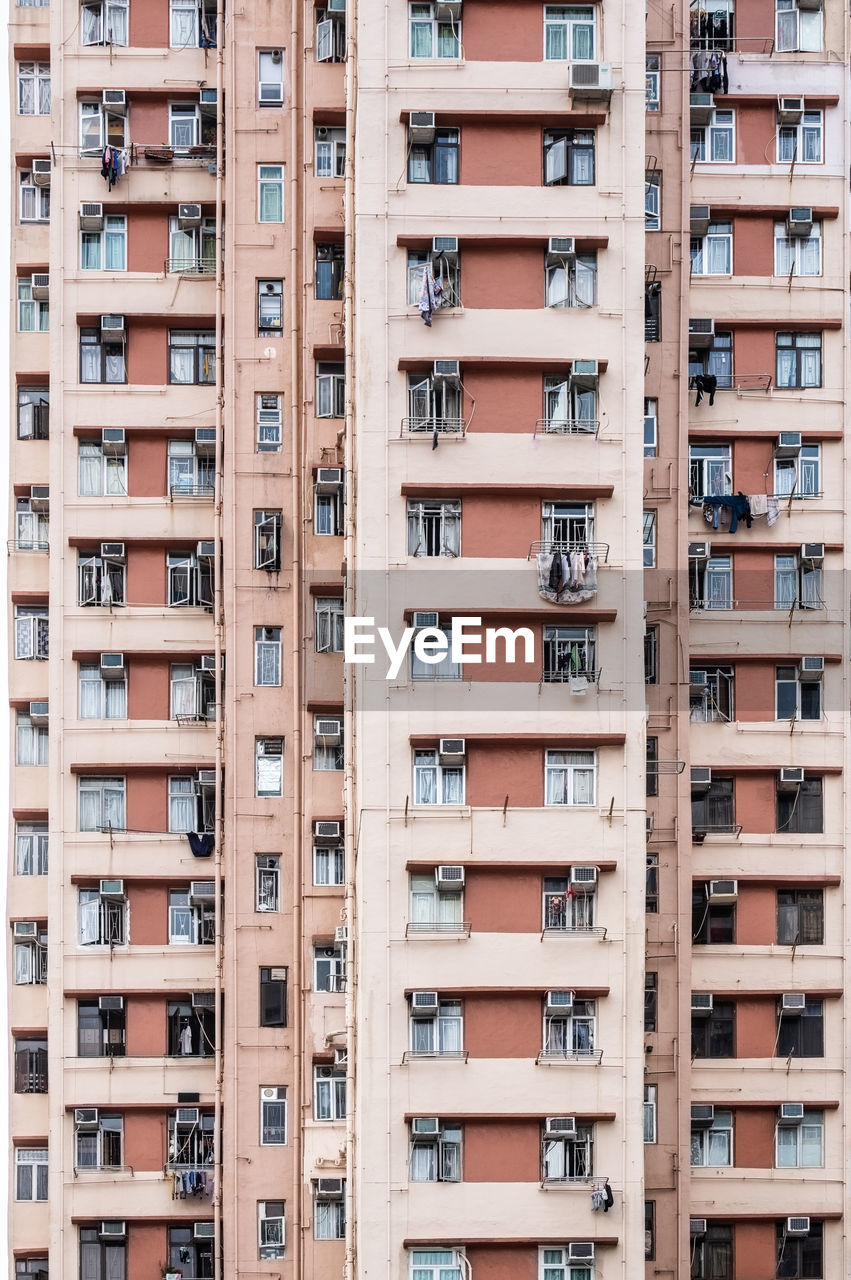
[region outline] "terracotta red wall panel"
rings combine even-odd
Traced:
[[[460,158],[460,180],[464,185],[509,186],[541,186],[543,181],[543,133],[540,125],[518,124],[507,124],[497,129],[485,124],[465,123],[462,128]]]
[[[471,400],[475,400],[475,415],[470,427],[471,432],[479,431],[492,433],[511,432],[532,435],[537,421],[543,416],[543,375],[538,371],[508,367],[501,369],[492,364],[487,369],[472,367],[463,370],[463,380],[466,392],[465,412],[469,417]],[[571,353],[565,352],[565,362]]]
[[[769,610],[774,608],[774,558],[771,552],[758,550],[737,552],[733,557],[733,594],[737,609],[743,610],[764,609]],[[718,551],[722,549],[720,543],[716,543],[714,548]],[[742,534],[747,537],[747,530],[743,529]]]
[[[768,885],[740,885],[736,914],[737,943],[741,945],[773,945],[777,939],[777,923],[776,890]]]
[[[494,745],[478,743],[468,746],[467,767],[467,804],[475,806],[502,806],[508,793],[510,806],[537,807],[543,804],[543,749],[539,746],[515,745],[502,741]]]
[[[537,1249],[526,1245],[512,1248],[494,1245],[471,1245],[466,1250],[472,1272],[478,1280],[538,1280],[538,1256]]]
[[[541,1127],[539,1123],[529,1120],[518,1121],[501,1119],[498,1124],[469,1121],[464,1124],[463,1170],[465,1182],[539,1182],[541,1175]]]
[[[127,563],[127,600],[130,605],[150,606],[164,605],[166,598],[166,550],[162,547],[137,546],[130,548]]]
[[[739,1167],[768,1169],[773,1167],[775,1151],[774,1147],[777,1113],[775,1109],[743,1108],[734,1112],[734,1166]]]
[[[524,932],[539,933],[542,927],[542,880],[540,874],[531,872],[478,870],[472,874],[468,873],[464,896],[465,918],[470,921],[474,932],[497,932],[501,933]]]
[[[472,1058],[534,1058],[542,1049],[543,999],[532,992],[515,996],[501,995],[482,996],[469,995],[464,998],[465,1046]]]
[[[140,318],[130,317],[128,321],[127,362],[128,383],[146,385],[165,385],[168,380],[167,329],[160,323],[155,324]]]
[[[137,1171],[160,1171],[166,1161],[167,1145],[167,1122],[165,1113],[135,1112],[125,1112],[124,1121],[124,1162]],[[134,1247],[129,1253],[135,1252],[136,1244],[134,1238]]]
[[[167,442],[159,437],[148,437],[135,435],[130,440],[128,447],[128,497],[161,497],[166,493],[167,457]]]
[[[774,39],[775,31],[775,9],[774,0],[749,0],[749,4],[736,6],[735,15],[735,33],[739,47],[744,53],[763,53],[763,43]]]
[[[128,1057],[158,1057],[164,1055],[167,1047],[166,1026],[166,1004],[161,996],[129,996],[126,1001],[126,1052]]]
[[[741,491],[747,495],[769,493],[773,493],[773,462],[775,441],[772,436],[763,440],[747,439],[736,440],[733,445],[733,491]],[[754,525],[757,530],[765,531],[767,527],[763,520]]]
[[[541,308],[545,306],[545,280],[544,251],[542,246],[526,246],[501,249],[495,254],[493,245],[464,245],[461,262],[461,293],[465,308],[509,308],[516,309]],[[506,282],[510,282],[510,293],[506,287]]]
[[[130,5],[130,45],[145,48],[167,48],[169,44],[169,0],[146,0],[143,5]]]
[[[471,3],[464,4],[462,32],[464,55],[467,60],[540,62],[543,55],[542,8],[520,0],[505,0],[499,7],[499,22],[494,22],[494,10],[486,3]]]
[[[776,819],[776,771],[771,772],[740,774],[735,780],[735,817],[745,833],[769,833],[775,831]]]
[[[761,165],[776,163],[776,107],[761,104],[747,107],[740,102],[735,105],[736,117],[736,164]]]
[[[733,248],[734,252],[734,274],[752,276],[772,276],[774,269],[774,218],[770,216],[740,218],[734,220]]]
[[[777,1253],[774,1220],[738,1222],[734,1228],[734,1256],[737,1276],[748,1277],[748,1280],[773,1280],[776,1274],[776,1261]]]
[[[163,833],[167,832],[167,787],[165,775],[150,776],[138,773],[128,778],[127,795],[127,817],[128,829],[132,831]]]
[[[735,719],[743,721],[769,721],[774,719],[775,705],[775,669],[774,664],[767,665],[743,664],[736,667],[734,695]]]
[[[168,892],[164,886],[153,886],[131,885],[128,894],[128,899],[130,926],[130,941],[132,945],[166,945],[168,941]]]
[[[517,558],[526,556],[531,542],[541,538],[542,504],[540,498],[533,496],[514,497],[489,495],[465,494],[462,498],[462,552],[465,557]]]
[[[128,661],[128,719],[159,720],[168,720],[170,711],[169,696],[170,665],[166,662],[131,656]]]
[[[164,216],[162,212],[146,211],[131,212],[128,221],[128,271],[159,273],[164,271],[164,263],[168,256],[168,215]]]
[[[737,1058],[749,1058],[756,1057],[767,1058],[773,1055],[777,1031],[776,1018],[776,1005],[773,999],[756,998],[752,999],[739,999],[736,1003],[736,1026],[735,1037]]]
[[[169,141],[169,130],[168,123],[169,117],[168,104],[162,100],[153,101],[142,95],[131,96],[129,112],[130,136],[136,145],[163,145]],[[192,96],[188,91],[182,96],[176,89],[174,101],[192,102]],[[197,91],[194,98],[197,102]]]
[[[158,1263],[167,1259],[167,1225],[133,1221],[130,1228],[132,1244],[126,1251],[127,1265],[127,1280],[151,1280],[151,1265],[153,1259]]]
[[[775,342],[774,329],[740,329],[734,332],[734,374],[744,375],[771,374],[773,380],[775,369]]]

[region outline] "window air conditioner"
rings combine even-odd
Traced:
[[[576,1136],[576,1119],[572,1116],[555,1116],[546,1118],[544,1132],[546,1137],[565,1138],[572,1138]]]
[[[594,866],[575,866],[570,869],[569,883],[576,893],[593,892],[597,885],[598,879],[598,868]]]
[[[411,993],[411,1007],[413,1012],[418,1013],[437,1013],[439,1006],[438,992],[434,991],[415,991]]]
[[[84,231],[98,231],[103,229],[103,204],[99,202],[85,202],[80,204],[79,213],[79,221],[80,229]]]
[[[778,436],[775,448],[775,456],[780,457],[796,457],[800,452],[802,445],[802,437],[801,432],[789,431],[791,432],[781,432]]]
[[[98,1004],[99,1012],[122,1012],[124,1009],[124,996],[109,995],[99,997]]]
[[[715,1115],[715,1109],[713,1104],[691,1104],[691,1128],[708,1128],[713,1124]]]
[[[465,739],[445,738],[439,740],[438,754],[441,763],[453,764],[463,760],[465,756],[466,748]]]
[[[713,346],[714,336],[714,319],[708,318],[689,318],[689,348],[694,349],[705,349]]]
[[[707,205],[692,205],[690,208],[690,234],[694,236],[703,236],[707,233],[711,215],[711,208]]]
[[[594,1261],[595,1255],[595,1246],[593,1242],[573,1242],[568,1245],[568,1262],[576,1262],[589,1263]]]
[[[574,994],[573,990],[551,990],[546,992],[546,1008],[547,1012],[568,1012],[572,1009],[574,1002]]]
[[[692,126],[701,126],[709,124],[712,118],[714,107],[714,96],[710,93],[690,93],[690,122]]]
[[[343,468],[324,468],[317,468],[315,486],[315,493],[320,494],[331,494],[337,492],[343,484]]]
[[[314,724],[314,735],[316,739],[321,739],[326,745],[336,745],[341,743],[342,739],[343,725],[341,719],[331,718],[317,718]]]
[[[102,900],[114,901],[119,902],[125,900],[125,891],[123,879],[103,879],[99,881],[99,894]]]
[[[206,88],[201,88],[199,94],[199,102],[202,107],[211,107],[215,109],[217,106],[217,89],[208,87]]]
[[[214,1238],[215,1230],[215,1226],[213,1221],[202,1221],[193,1224],[193,1236],[195,1240],[203,1239],[205,1240]]]
[[[778,790],[795,790],[801,786],[804,780],[804,771],[803,767],[785,767],[780,769],[778,784]]]
[[[435,134],[435,116],[433,112],[419,111],[411,111],[409,117],[409,143],[420,145],[429,145],[434,142]]]
[[[693,991],[691,994],[691,1011],[692,1015],[701,1016],[707,1016],[711,1014],[713,1010],[713,995],[710,993],[698,992]]]
[[[819,679],[824,675],[825,659],[821,656],[802,656],[799,665],[799,671],[801,676],[811,680]]]
[[[691,1237],[705,1236],[707,1229],[707,1219],[690,1218],[689,1232]]]
[[[804,1116],[804,1103],[784,1103],[780,1105],[778,1123],[781,1125],[792,1125],[797,1124],[803,1120]]]
[[[31,278],[31,283],[32,297],[37,300],[48,300],[49,296],[49,282],[50,278],[48,273],[34,273]]]
[[[111,113],[122,114],[127,110],[126,90],[104,89],[102,92],[102,103],[104,107],[108,108]]]
[[[215,991],[198,991],[191,993],[191,1006],[195,1009],[215,1009]]]
[[[344,1180],[337,1178],[318,1178],[315,1183],[315,1192],[317,1201],[329,1201],[338,1200],[342,1198],[344,1186]]]
[[[75,1127],[79,1130],[88,1130],[97,1129],[98,1125],[99,1113],[97,1108],[83,1107],[85,1108],[76,1108],[74,1112],[74,1121]]]
[[[737,881],[733,879],[718,879],[709,881],[708,894],[709,903],[716,903],[733,902],[737,900],[738,893],[737,888]]]
[[[100,1221],[99,1232],[100,1238],[123,1239],[126,1235],[126,1225],[125,1221],[119,1220]]]
[[[123,561],[125,558],[125,544],[122,542],[106,542],[100,544],[100,555],[102,559],[108,559],[114,561]]]
[[[190,881],[190,903],[215,902],[215,882],[211,880]]]
[[[432,382],[435,387],[442,386],[458,387],[460,383],[460,362],[456,359],[440,359],[434,361]]]
[[[344,925],[335,927],[334,940],[336,944],[344,945],[348,943],[348,927]]]
[[[438,1136],[440,1129],[439,1117],[415,1117],[411,1119],[411,1132],[413,1137]]]
[[[688,559],[703,561],[708,560],[710,555],[711,545],[709,541],[694,541],[688,543]]]
[[[204,427],[202,428],[196,428],[194,437],[195,441],[195,453],[199,456],[211,456],[215,453],[216,439],[216,431],[215,427]]]
[[[460,20],[462,12],[462,0],[436,0],[435,9],[435,19],[439,22],[451,22],[456,23]]]
[[[101,435],[102,451],[104,456],[113,457],[124,456],[126,449],[126,436],[124,428],[108,427],[102,429]]]
[[[824,560],[825,550],[825,544],[817,542],[810,542],[801,544],[801,559],[813,562],[820,562]]]
[[[108,334],[116,336],[124,336],[125,330],[125,317],[122,315],[110,314],[110,315],[100,315],[100,329],[102,334]]]
[[[432,245],[432,253],[435,255],[441,255],[448,261],[456,261],[458,256],[459,248],[458,238],[454,236],[438,236],[433,238]]]
[[[49,187],[51,183],[51,161],[48,159],[34,159],[32,165],[33,182],[36,186],[43,187]]]
[[[338,821],[316,821],[313,825],[314,840],[323,840],[338,841],[342,838],[343,832],[343,824]]]
[[[787,992],[782,994],[781,999],[781,1011],[785,1013],[799,1013],[804,1011],[806,1007],[806,997],[804,993],[796,992]]]
[[[177,1127],[194,1127],[199,1123],[200,1115],[199,1107],[178,1107],[174,1116]]]
[[[198,771],[197,780],[199,786],[216,786],[216,769],[202,769]]]
[[[435,870],[435,885],[438,890],[445,889],[451,890],[463,888],[465,883],[465,868],[460,865],[442,865],[437,866]]]
[[[205,654],[200,656],[199,663],[199,668],[202,672],[215,673],[216,669],[216,663],[215,654]]]
[[[787,216],[787,234],[791,237],[807,237],[811,234],[813,222],[813,212],[811,207],[792,207]]]
[[[36,701],[29,703],[29,713],[31,724],[36,727],[47,726],[49,722],[49,701]]]
[[[45,485],[34,485],[30,487],[30,499],[31,511],[46,513],[49,509],[49,486]]]
[[[435,628],[439,626],[439,616],[437,612],[433,611],[414,611],[412,618],[412,624],[415,629],[431,628]]]
[[[572,362],[570,374],[571,381],[575,384],[580,383],[580,385],[592,385],[589,383],[581,384],[582,379],[596,380],[599,375],[599,362],[596,360],[584,360],[576,359]]]
[[[711,786],[712,776],[711,768],[703,767],[692,767],[690,771],[691,789],[694,792],[708,792]]]
[[[15,921],[13,924],[13,937],[17,939],[37,938],[37,926],[36,922],[22,921]]]
[[[124,654],[111,652],[110,653],[100,653],[100,673],[102,679],[123,679],[125,673]]]
[[[213,559],[215,556],[215,540],[204,540],[198,542],[196,548],[196,555],[198,559]]]
[[[786,1224],[785,1233],[787,1237],[801,1237],[809,1235],[810,1229],[810,1218],[807,1216],[793,1216],[786,1219]]]
[[[801,122],[804,108],[804,98],[797,96],[779,96],[777,102],[777,119],[779,124],[797,124]]]
[[[180,203],[178,206],[178,227],[181,229],[187,229],[200,226],[202,215],[202,205],[193,203]]]
[[[548,239],[548,254],[559,257],[572,256],[575,254],[575,237],[553,237]]]
[[[569,91],[575,98],[608,101],[611,97],[613,86],[613,76],[611,63],[571,62],[569,69]]]

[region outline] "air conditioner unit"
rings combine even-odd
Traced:
[[[213,559],[215,556],[216,546],[214,540],[202,540],[197,543],[196,550],[196,555],[198,559]]]
[[[689,318],[689,348],[694,349],[705,349],[713,346],[714,336],[714,318]]]
[[[199,94],[199,102],[202,108],[207,107],[217,108],[218,100],[217,89],[208,87],[206,88],[201,88]]]
[[[688,559],[701,561],[709,559],[711,548],[710,542],[706,541],[694,541],[688,543]]]
[[[315,492],[319,494],[329,494],[337,492],[343,484],[344,473],[342,468],[324,468],[317,468],[315,486]]]
[[[49,511],[49,500],[50,490],[48,485],[34,485],[30,487],[30,503],[32,511],[45,513]]]
[[[690,208],[690,234],[694,236],[703,236],[707,233],[711,215],[711,208],[707,205],[692,205]]]
[[[327,12],[332,13],[345,13],[346,9],[346,0],[327,0],[326,7]]]
[[[99,882],[99,894],[102,900],[117,901],[124,901],[125,897],[124,879],[101,879]]]
[[[31,283],[32,297],[37,300],[48,300],[49,296],[49,284],[50,278],[48,273],[34,273],[31,277]]]
[[[336,842],[343,838],[343,826],[342,822],[336,821],[316,821],[313,825],[314,840],[327,840]]]
[[[553,237],[548,239],[548,254],[560,257],[571,256],[575,254],[575,237]]]
[[[449,865],[442,864],[435,867],[435,885],[438,890],[445,889],[451,890],[463,888],[465,883],[465,868],[460,865]]]
[[[711,768],[705,767],[692,767],[690,771],[691,790],[694,792],[708,792],[711,786],[712,778],[712,773]]]
[[[215,427],[205,427],[203,428],[196,428],[194,435],[195,445],[195,452],[197,456],[211,456],[215,454],[216,440],[216,431]]]
[[[812,655],[814,656],[802,656],[799,665],[799,671],[801,676],[811,680],[819,679],[824,675],[825,661],[824,657]]]
[[[438,1117],[416,1117],[411,1119],[411,1134],[416,1137],[433,1136],[438,1136],[440,1131],[440,1123]]]
[[[801,559],[813,562],[820,562],[824,560],[825,550],[825,544],[817,542],[810,542],[801,544]]]
[[[215,1010],[215,991],[198,991],[191,993],[191,1006],[195,1009],[204,1009]]]
[[[202,205],[193,203],[180,203],[178,206],[178,226],[181,230],[200,226],[202,215]]]
[[[797,124],[801,122],[804,108],[804,98],[797,96],[779,96],[777,102],[777,119],[779,124]]]
[[[778,784],[778,790],[795,790],[801,786],[804,780],[804,771],[803,767],[785,767],[780,769]]]
[[[463,760],[466,752],[466,744],[464,739],[446,738],[439,739],[438,755],[441,763],[453,764]]]
[[[435,628],[439,626],[439,614],[435,611],[414,611],[412,618],[412,624],[415,629],[431,628]]]
[[[462,12],[462,0],[436,0],[435,9],[435,19],[439,22],[449,22],[456,23],[460,20]]]
[[[79,1130],[96,1130],[98,1126],[99,1113],[97,1108],[83,1107],[85,1108],[76,1108],[74,1112],[74,1121],[75,1127]]]
[[[433,238],[432,245],[432,253],[435,255],[442,255],[447,261],[456,261],[458,256],[459,248],[458,238],[454,236],[438,236]]]
[[[690,1218],[689,1231],[691,1237],[696,1237],[705,1235],[707,1230],[707,1219]]]
[[[714,96],[710,93],[690,93],[690,122],[692,126],[702,126],[710,123],[714,109]]]
[[[202,769],[198,771],[197,778],[198,785],[201,787],[206,786],[216,786],[216,769]]]
[[[36,922],[22,921],[17,921],[13,923],[13,937],[17,939],[37,938],[37,926]]]
[[[787,1237],[801,1237],[809,1235],[810,1229],[810,1218],[807,1216],[793,1216],[786,1219],[786,1224],[785,1233]]]
[[[801,432],[791,432],[781,432],[778,436],[775,448],[775,456],[780,457],[798,457],[802,446],[802,437]]]
[[[589,1263],[594,1261],[595,1255],[595,1246],[593,1242],[573,1242],[568,1245],[568,1262],[576,1262]]]
[[[100,653],[100,673],[102,679],[123,679],[125,674],[124,653],[109,652],[111,653]]]
[[[314,737],[329,745],[341,744],[342,739],[343,726],[342,720],[335,718],[317,718],[314,723]]]
[[[545,1003],[547,1012],[568,1012],[573,1009],[574,999],[574,994],[573,990],[549,990],[546,994],[546,999]]]
[[[693,991],[691,994],[691,1011],[692,1015],[707,1016],[711,1014],[713,1010],[713,996],[711,993],[697,992]]]
[[[712,1126],[715,1116],[715,1109],[713,1104],[692,1104],[690,1109],[691,1113],[691,1128],[707,1128]]]
[[[809,237],[812,231],[813,219],[813,212],[811,207],[795,207],[790,209],[786,222],[787,234],[791,237]]]
[[[102,334],[109,334],[113,336],[119,336],[123,337],[125,333],[125,317],[122,315],[111,314],[100,316],[100,329]]]
[[[126,436],[124,428],[108,427],[102,429],[101,436],[102,451],[104,456],[113,457],[124,456],[126,451]]]
[[[104,107],[108,108],[111,113],[123,114],[127,109],[126,91],[113,89],[104,89],[102,92],[102,103]]]
[[[569,882],[571,888],[578,893],[593,892],[598,882],[598,868],[594,866],[573,866],[570,871]]]
[[[344,945],[348,944],[348,927],[344,925],[335,927],[334,939],[335,944]]]
[[[781,1011],[785,1013],[799,1013],[804,1011],[806,1007],[806,997],[804,993],[796,992],[787,992],[782,994],[781,999]]]
[[[733,879],[718,879],[709,881],[708,892],[708,899],[710,903],[736,902],[738,896],[737,881]]]
[[[190,903],[194,903],[215,902],[215,882],[212,880],[199,880],[190,882]]]
[[[576,359],[572,362],[570,374],[571,380],[575,383],[579,380],[584,378],[591,379],[597,379],[599,375],[599,362],[596,360],[586,360]]]
[[[125,544],[122,542],[105,542],[100,544],[100,555],[102,559],[108,559],[114,561],[123,561],[125,558]]]
[[[437,991],[415,991],[411,993],[411,1007],[413,1012],[418,1013],[437,1013],[439,1006],[439,1000]]]
[[[99,1235],[101,1238],[122,1239],[126,1237],[126,1225],[125,1221],[117,1220],[111,1220],[107,1221],[101,1221],[99,1227]]]
[[[802,1121],[804,1117],[804,1103],[782,1103],[779,1109],[779,1117],[778,1121],[779,1125],[795,1125]]]
[[[339,1068],[348,1066],[348,1052],[346,1047],[338,1047],[334,1049],[334,1066]]]
[[[328,1200],[333,1201],[342,1198],[344,1187],[344,1180],[339,1178],[318,1178],[315,1183],[315,1188],[316,1200],[321,1201]]]
[[[428,145],[434,142],[435,134],[435,116],[434,112],[416,111],[411,111],[409,117],[409,143],[420,145]]]
[[[99,996],[98,1003],[99,1012],[122,1012],[124,1009],[124,997],[115,995]]]
[[[195,1240],[204,1239],[213,1239],[215,1234],[215,1225],[213,1221],[202,1221],[193,1224],[193,1236]]]
[[[49,702],[44,701],[29,702],[29,713],[31,724],[36,727],[43,726],[47,726],[49,722]]]
[[[569,69],[569,91],[574,98],[580,99],[609,101],[613,90],[613,76],[611,63],[571,62]]]
[[[552,1116],[545,1119],[544,1133],[546,1137],[569,1138],[576,1136],[576,1120],[574,1116]]]
[[[445,386],[457,387],[460,383],[460,362],[456,359],[440,359],[434,361],[432,381],[434,387]]]
[[[200,1112],[198,1107],[180,1107],[176,1109],[175,1118],[175,1122],[178,1127],[194,1127],[199,1123],[200,1117]]]
[[[32,169],[33,181],[36,186],[43,187],[49,187],[51,183],[51,161],[48,159],[35,159],[32,164]]]
[[[82,202],[79,209],[79,221],[80,229],[84,231],[98,231],[103,229],[103,204],[99,202]]]
[[[199,663],[199,668],[202,672],[215,673],[216,669],[216,659],[215,654],[205,654],[200,656]]]

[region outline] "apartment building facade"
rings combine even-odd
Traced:
[[[558,7],[525,0],[275,7],[255,0],[228,11],[210,0],[59,0],[10,7],[13,269],[9,585],[12,763],[8,896],[11,1061],[10,1252],[15,1274],[139,1280],[155,1269],[190,1280],[236,1275],[404,1277],[417,1280],[597,1280],[638,1270],[734,1280],[845,1274],[843,837],[845,818],[844,406],[848,140],[844,13],[785,0],[640,10],[623,2]],[[373,664],[344,663],[344,614],[370,620]],[[473,636],[463,663],[441,652],[465,619]],[[393,665],[372,626],[411,646]],[[474,637],[501,628],[487,654]]]

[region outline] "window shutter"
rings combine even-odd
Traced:
[[[333,53],[333,20],[327,19],[317,24],[316,29],[315,56],[317,61],[328,61],[332,59]]]

